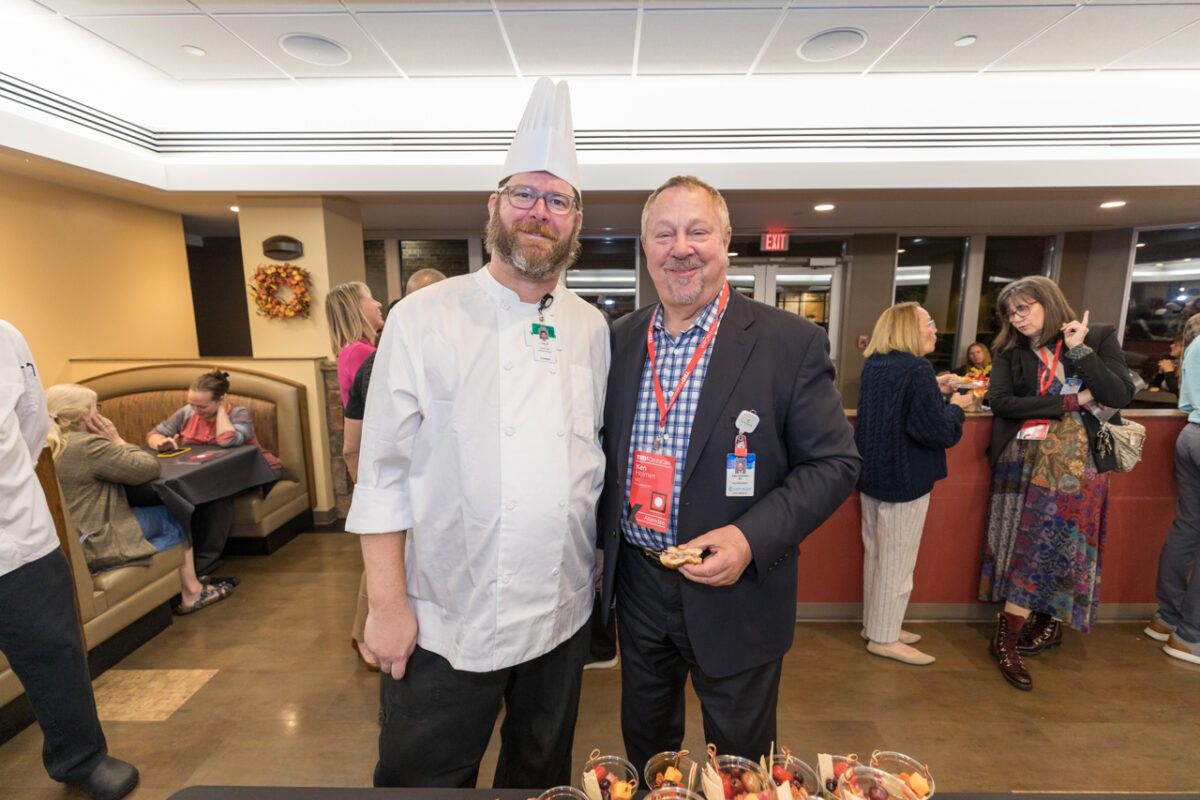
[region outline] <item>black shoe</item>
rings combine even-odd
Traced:
[[[1022,631],[1017,644],[1019,653],[1023,656],[1034,656],[1045,650],[1060,646],[1062,642],[1062,625],[1058,620],[1047,614],[1039,612],[1033,612],[1028,622]]]
[[[112,757],[106,758],[95,768],[87,778],[70,784],[85,792],[94,800],[119,800],[129,794],[138,785],[139,773],[133,765]]]

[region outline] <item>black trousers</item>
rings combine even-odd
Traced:
[[[107,755],[107,745],[98,717],[75,606],[71,570],[60,548],[45,556],[0,577],[0,648],[23,686],[44,735],[43,761],[49,776],[58,781],[85,780]]]
[[[658,752],[681,749],[685,730],[684,686],[689,675],[700,702],[706,741],[715,744],[718,753],[744,756],[753,760],[767,753],[776,733],[776,710],[782,658],[734,675],[718,678],[706,674],[698,665],[688,635],[683,612],[681,588],[684,579],[677,571],[664,569],[647,559],[635,546],[623,545],[619,551],[616,578],[616,604],[622,664],[621,723],[627,758],[635,765],[642,765]],[[730,647],[737,647],[736,632],[730,632]]]
[[[210,575],[221,564],[221,556],[228,538],[232,523],[234,510],[234,497],[230,496],[200,504],[194,510],[190,525],[196,574],[200,576]]]
[[[403,679],[398,681],[381,672],[381,727],[378,762],[374,776],[375,787],[475,787],[480,763],[503,703],[506,715],[501,728],[501,746],[493,787],[540,789],[571,783],[571,756],[584,662],[588,649],[590,629],[586,623],[572,637],[542,657],[510,668],[484,674],[455,670],[445,658],[417,647],[410,659]]]

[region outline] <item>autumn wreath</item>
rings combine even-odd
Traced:
[[[311,301],[309,290],[309,272],[299,267],[287,263],[280,265],[261,266],[257,269],[250,289],[259,314],[276,319],[288,319],[299,316],[306,317],[309,312]],[[290,299],[284,299],[279,296],[280,289],[288,289],[291,293]]]

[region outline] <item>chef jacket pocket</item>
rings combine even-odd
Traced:
[[[589,440],[595,440],[601,423],[599,412],[601,406],[594,374],[592,370],[586,367],[571,365],[570,370],[570,379],[571,383],[570,404],[567,414],[572,432]]]

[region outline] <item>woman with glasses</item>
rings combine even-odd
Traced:
[[[989,457],[994,469],[980,588],[982,601],[1005,601],[990,648],[1004,678],[1017,689],[1030,690],[1033,682],[1021,658],[1061,644],[1061,624],[1087,633],[1096,619],[1109,471],[1116,465],[1112,450],[1101,451],[1097,442],[1101,416],[1128,405],[1135,391],[1112,325],[1090,324],[1088,311],[1079,319],[1057,286],[1046,277],[1034,276],[1009,283],[999,294],[1000,327],[987,397],[994,416]]]
[[[945,451],[961,438],[965,407],[973,402],[969,394],[950,394],[950,406],[943,398],[950,390],[950,374],[939,380],[926,356],[936,349],[937,325],[926,310],[912,301],[888,307],[878,319],[866,351],[858,398],[855,439],[863,461],[858,485],[862,514],[861,530],[864,547],[864,636],[869,653],[916,666],[933,663],[935,658],[912,647],[921,636],[901,629],[912,586],[912,578],[933,483],[947,476]]]

